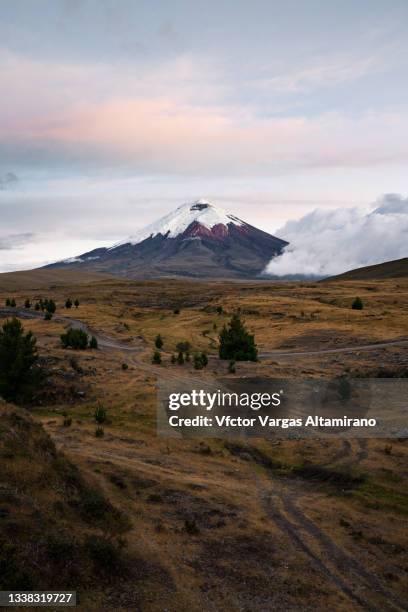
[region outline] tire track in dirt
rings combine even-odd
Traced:
[[[264,507],[269,518],[271,518],[281,531],[288,536],[291,543],[296,549],[301,551],[309,560],[314,568],[343,593],[347,598],[352,600],[365,610],[371,610],[374,612],[380,612],[380,609],[368,605],[367,601],[354,592],[343,580],[343,579],[334,573],[322,559],[319,555],[317,555],[301,536],[299,531],[299,527],[288,519],[283,512],[279,510],[278,505],[282,505],[282,499],[281,495],[273,495],[263,492],[262,499],[263,497]]]
[[[261,491],[261,495],[267,515],[272,519],[281,530],[288,535],[294,547],[302,551],[308,558],[313,566],[349,598],[365,610],[369,610],[373,612],[381,612],[385,610],[402,611],[408,610],[405,603],[396,595],[383,586],[377,576],[365,568],[362,564],[339,547],[332,538],[303,513],[296,504],[293,491],[286,490],[281,486],[275,487],[278,483],[274,480],[274,492]],[[364,583],[368,592],[374,592],[379,594],[386,600],[380,607],[368,600],[367,595],[357,592],[349,583],[350,573],[360,582]],[[316,547],[319,552],[315,552]]]

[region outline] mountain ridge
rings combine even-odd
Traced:
[[[189,204],[185,204],[153,223],[140,230],[134,235],[110,247],[101,247],[74,257],[48,265],[47,268],[58,268],[72,267],[76,269],[105,273],[132,278],[156,278],[164,276],[183,276],[195,278],[252,278],[259,277],[270,260],[282,252],[287,242],[253,226],[205,200],[198,200]]]

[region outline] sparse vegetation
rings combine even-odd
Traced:
[[[31,307],[31,301],[27,298],[25,301],[24,306],[26,309],[30,309]]]
[[[47,311],[46,311],[44,316],[44,320],[49,321],[51,320],[53,315],[52,314],[51,312]]]
[[[77,299],[75,299],[74,304],[75,308],[78,308],[80,304],[79,300]]]
[[[69,298],[68,298],[65,303],[65,308],[67,309],[71,309],[73,304],[71,299]]]

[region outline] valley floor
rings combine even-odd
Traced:
[[[97,278],[85,283],[45,283],[32,278],[0,290],[0,303],[13,296],[26,329],[33,329],[49,374],[47,390],[29,410],[35,421],[41,423],[59,450],[78,467],[87,482],[101,490],[104,496],[131,521],[125,536],[127,553],[139,560],[128,576],[105,577],[89,586],[89,595],[80,597],[82,610],[202,611],[337,610],[407,610],[408,539],[407,440],[323,440],[295,441],[183,440],[158,438],[156,434],[156,384],[158,379],[192,378],[210,380],[227,374],[227,365],[217,359],[217,335],[238,307],[259,344],[260,362],[238,364],[235,376],[308,377],[401,375],[408,372],[408,279],[374,282],[298,283],[205,283],[181,281],[137,282]],[[82,323],[99,338],[99,351],[73,351],[60,348],[59,337],[71,319]],[[194,350],[207,351],[210,361],[207,369],[196,372],[191,365],[170,363],[179,341],[189,341]],[[35,299],[52,296],[58,307],[52,322],[20,310],[25,298]],[[103,437],[95,438],[94,410],[100,403],[108,410]],[[154,339],[159,332],[164,338],[163,365],[151,365]],[[63,309],[66,297],[79,298],[80,308]],[[357,295],[363,299],[364,310],[353,311],[350,304]],[[72,419],[71,426],[63,426],[66,418]]]

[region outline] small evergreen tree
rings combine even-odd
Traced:
[[[71,308],[73,304],[71,299],[69,298],[68,298],[65,303],[65,308],[70,309],[71,309]]]
[[[95,422],[99,424],[100,425],[106,422],[107,417],[107,413],[106,410],[103,405],[99,404],[96,408],[94,412],[94,416]]]
[[[178,355],[177,356],[177,362],[179,365],[183,365],[184,363],[184,356],[182,351],[179,351]]]
[[[51,299],[50,299],[46,301],[45,308],[48,313],[54,314],[56,310],[56,306],[55,302]]]
[[[10,306],[14,308],[16,307],[16,302],[14,298],[12,298],[10,302]]]
[[[89,348],[92,349],[98,349],[98,345],[97,338],[94,336],[92,336],[90,341],[89,344]]]
[[[79,302],[78,298],[77,300],[76,298],[74,302],[75,308],[78,308],[80,303]]]
[[[51,312],[47,310],[45,313],[44,318],[44,320],[49,321],[51,320],[53,315],[52,314]]]
[[[39,311],[40,309],[40,305],[37,301],[34,307],[36,311]]]
[[[238,361],[257,361],[257,349],[253,335],[249,334],[240,318],[239,314],[235,313],[232,317],[228,326],[224,326],[220,334],[219,339],[220,343],[219,348],[219,355],[220,359],[226,359]]]
[[[158,350],[162,349],[163,345],[163,340],[160,334],[159,333],[156,337],[155,342],[155,346]]]
[[[362,310],[363,308],[363,303],[360,297],[356,297],[353,302],[352,305],[352,309],[357,310]]]
[[[161,354],[157,349],[156,351],[154,351],[152,358],[152,363],[157,365],[162,363]]]
[[[10,320],[7,320],[3,325],[0,331],[0,395],[9,400],[15,400],[21,395],[31,390],[39,381],[39,374],[34,367],[37,361],[38,357],[36,346],[36,339],[31,331],[24,335],[24,328],[19,320],[14,317]]]
[[[5,302],[6,307],[10,307],[11,306],[11,302],[10,298],[7,298]]]
[[[216,309],[216,310],[219,315],[223,314],[223,308],[222,306],[218,306]]]
[[[31,307],[31,303],[29,299],[27,298],[25,301],[24,307],[27,309],[30,309]]]

